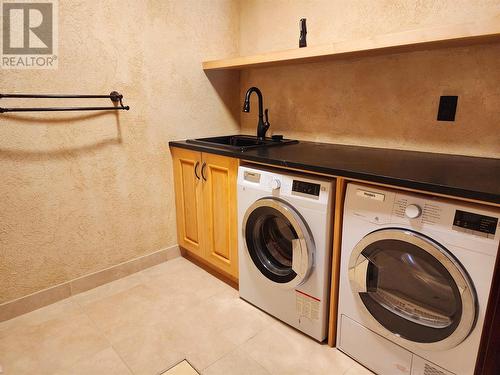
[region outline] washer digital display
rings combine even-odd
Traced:
[[[307,194],[315,196],[319,196],[320,192],[320,184],[318,184],[302,181],[297,180],[293,180],[292,191],[304,194]]]

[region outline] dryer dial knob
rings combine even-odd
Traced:
[[[271,186],[272,190],[276,190],[280,189],[281,185],[281,181],[278,179],[273,179],[271,183]]]
[[[415,204],[411,204],[407,206],[405,210],[405,214],[408,218],[413,219],[417,218],[421,215],[422,211],[421,207]]]

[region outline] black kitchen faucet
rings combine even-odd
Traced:
[[[244,104],[243,108],[243,112],[250,113],[250,96],[254,91],[258,97],[259,113],[258,117],[259,117],[257,128],[257,138],[263,140],[261,139],[265,139],[265,135],[267,131],[270,126],[268,119],[268,109],[265,110],[265,123],[263,117],[263,99],[261,91],[256,87],[251,87],[246,92]]]

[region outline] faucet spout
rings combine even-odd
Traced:
[[[256,87],[250,87],[247,91],[245,97],[243,108],[243,112],[250,113],[250,100],[251,94],[255,92],[258,97],[258,105],[259,107],[257,131],[257,139],[264,139],[266,131],[269,127],[268,122],[264,123],[263,104],[263,97],[261,91]]]

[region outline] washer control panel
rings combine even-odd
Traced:
[[[325,205],[329,202],[335,190],[333,180],[329,179],[299,174],[291,174],[284,172],[273,171],[264,169],[257,169],[247,166],[240,166],[238,173],[238,186],[244,189],[254,189],[276,197],[286,198],[292,197],[298,201]]]

